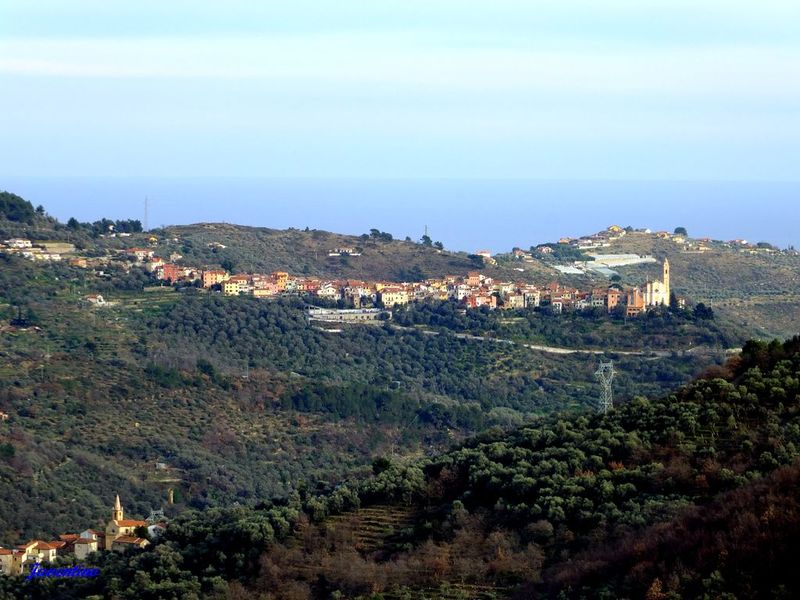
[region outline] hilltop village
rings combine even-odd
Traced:
[[[465,276],[453,275],[416,282],[368,281],[349,279],[326,279],[296,276],[284,271],[275,271],[268,274],[250,273],[232,273],[220,268],[198,268],[180,264],[180,255],[172,255],[169,262],[157,256],[155,247],[132,247],[120,252],[127,260],[121,264],[146,270],[157,281],[171,285],[194,286],[229,296],[247,295],[264,299],[287,295],[301,295],[319,298],[343,308],[392,308],[423,300],[458,301],[466,308],[513,309],[547,308],[553,312],[590,309],[624,310],[626,316],[636,316],[653,307],[670,304],[670,274],[668,261],[664,259],[662,280],[647,281],[642,286],[625,288],[618,284],[582,290],[553,282],[543,286],[527,283],[496,280],[479,271],[470,272]],[[27,239],[6,240],[3,250],[37,260],[60,260]],[[109,264],[109,257],[93,258],[80,256],[67,259],[72,266],[97,269]],[[107,302],[101,295],[91,294],[84,299],[91,304],[103,306]],[[358,255],[354,248],[335,248],[330,255]],[[641,262],[656,262],[651,258]]]
[[[160,513],[154,513],[146,520],[133,520],[124,518],[124,511],[118,494],[111,512],[111,516],[104,529],[98,530],[90,528],[80,533],[59,535],[55,541],[32,540],[15,548],[0,548],[0,573],[7,575],[21,575],[31,571],[35,565],[53,562],[58,556],[73,555],[79,560],[84,560],[89,554],[99,551],[107,551],[124,552],[133,548],[145,548],[150,544],[149,540],[158,538],[166,529],[166,522]]]
[[[542,288],[533,284],[497,281],[478,271],[466,275],[427,279],[421,282],[403,283],[383,281],[373,282],[354,280],[323,280],[315,278],[296,277],[286,272],[278,271],[267,274],[231,274],[218,268],[200,271],[172,264],[164,264],[149,255],[142,258],[158,279],[172,283],[201,280],[203,288],[219,291],[228,296],[248,295],[260,298],[269,298],[284,294],[308,295],[340,303],[352,308],[382,307],[390,308],[424,300],[456,300],[468,308],[511,309],[535,308],[547,306],[555,312],[593,308],[603,308],[611,312],[623,304],[628,316],[636,316],[651,307],[668,305],[670,301],[670,275],[668,260],[663,261],[663,278],[659,281],[648,281],[643,286],[626,289],[616,284],[606,287],[584,290],[566,287],[554,282]]]

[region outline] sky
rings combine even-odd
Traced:
[[[1,0],[0,15],[0,177],[176,177],[403,178],[609,180],[799,181],[800,173],[800,3],[795,0],[550,0],[308,0],[276,1],[143,0],[124,2],[88,0]]]
[[[86,223],[105,218],[145,220],[145,198],[149,198],[149,227],[200,222],[223,222],[275,228],[310,228],[359,235],[375,227],[401,238],[419,239],[427,229],[433,241],[442,241],[447,249],[473,252],[486,249],[496,253],[558,240],[561,236],[581,236],[601,230],[612,224],[669,231],[685,226],[692,236],[726,240],[739,239],[800,248],[800,202],[800,183],[737,182],[565,181],[442,179],[296,179],[207,177],[193,178],[72,178],[5,178],[8,187],[65,223],[72,216]]]

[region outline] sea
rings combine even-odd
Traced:
[[[223,222],[283,229],[289,227],[319,229],[359,235],[375,228],[401,238],[420,239],[425,233],[449,249],[471,252],[486,250],[497,253],[596,232],[613,224],[657,231],[686,227],[690,236],[768,242],[779,247],[800,246],[800,182],[596,181],[501,180],[473,179],[291,179],[206,177],[186,178],[118,177],[0,177],[0,188],[18,194],[63,221],[75,216],[79,221],[137,218],[151,227],[202,222]]]

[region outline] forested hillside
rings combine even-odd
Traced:
[[[655,309],[635,320],[602,311],[556,314],[546,310],[467,310],[454,302],[426,302],[395,310],[391,321],[329,327],[307,320],[307,297],[227,297],[191,286],[161,286],[131,260],[114,258],[97,270],[0,254],[0,412],[0,543],[4,546],[103,525],[115,494],[122,494],[130,516],[142,517],[162,506],[172,521],[167,542],[142,555],[94,557],[105,573],[99,582],[0,582],[9,596],[194,598],[198,597],[351,598],[382,594],[384,598],[597,597],[718,597],[739,586],[753,599],[766,588],[773,597],[796,590],[793,579],[769,571],[791,547],[795,523],[790,489],[796,480],[798,343],[745,345],[743,355],[724,364],[749,329],[709,310]],[[183,253],[198,264],[224,260],[263,270],[308,265],[311,272],[356,274],[356,258],[367,259],[376,278],[419,278],[422,270],[474,269],[475,257],[443,253],[428,245],[390,240],[381,231],[357,240],[315,232],[230,229],[237,242],[224,249],[214,226],[159,231],[159,254]],[[135,220],[61,224],[13,195],[0,196],[0,233],[72,242],[93,256],[145,241]],[[605,416],[596,415],[600,390],[593,374],[601,360],[614,360],[616,410]],[[707,533],[713,528],[754,531],[755,518],[776,524],[744,544]],[[331,244],[359,244],[362,257],[307,257]],[[101,237],[111,224],[131,232],[129,237]],[[679,543],[682,554],[677,561],[665,550]],[[87,299],[100,292],[107,302],[100,307]],[[381,252],[401,248],[384,263]]]
[[[346,476],[364,472],[376,454],[416,455],[439,452],[458,440],[491,426],[512,427],[555,411],[592,410],[599,392],[593,376],[600,356],[544,354],[521,346],[459,338],[457,328],[432,335],[403,326],[357,326],[332,334],[308,323],[300,301],[267,302],[194,293],[138,292],[143,274],[110,271],[110,279],[91,279],[83,269],[4,257],[0,274],[3,292],[0,407],[10,418],[3,424],[0,507],[4,543],[89,526],[105,515],[110,497],[119,490],[138,515],[163,504],[167,488],[175,487],[177,504],[171,511],[237,502],[253,504],[265,495],[289,494],[300,481],[327,487]],[[619,373],[615,389],[619,402],[638,395],[663,393],[701,371],[709,358],[678,353],[655,356],[645,347],[640,355],[614,355]],[[89,307],[79,299],[89,290],[102,292],[114,305],[99,309]],[[613,331],[625,323],[603,322],[608,347],[616,344]],[[155,473],[156,461],[170,465],[168,475]],[[545,316],[556,330],[562,316]],[[18,503],[19,489],[32,502]]]
[[[109,597],[180,598],[258,596],[268,598],[537,598],[793,598],[800,592],[800,580],[791,562],[799,549],[800,522],[798,501],[800,425],[800,336],[783,344],[747,343],[743,352],[720,369],[661,399],[638,399],[605,415],[557,416],[509,433],[489,432],[437,458],[398,464],[386,459],[373,463],[374,476],[318,497],[302,489],[286,501],[257,507],[183,514],[171,524],[165,540],[153,550],[125,556],[98,554],[89,561],[103,569],[99,580],[85,582],[4,580],[6,597],[81,597],[94,593]]]

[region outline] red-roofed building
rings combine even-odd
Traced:
[[[83,560],[90,554],[97,551],[100,547],[100,542],[96,539],[84,538],[80,538],[74,542],[74,552],[77,559]]]
[[[0,548],[0,572],[6,576],[21,575],[23,572],[23,567],[26,557],[25,552],[19,550]]]
[[[124,552],[132,548],[136,548],[143,549],[149,545],[149,541],[143,538],[132,536],[121,536],[113,541],[111,549],[118,552]]]

